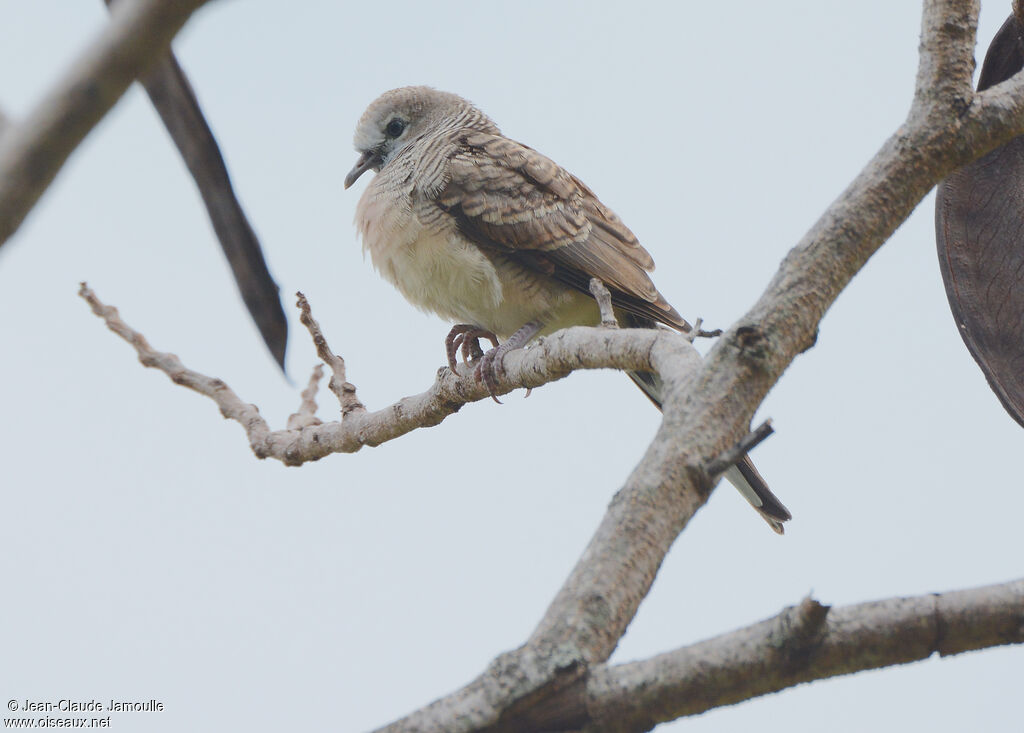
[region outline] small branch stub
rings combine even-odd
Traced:
[[[718,476],[742,459],[745,455],[762,442],[774,432],[770,418],[755,429],[742,438],[736,445],[722,453],[721,455],[705,464],[704,469],[705,473],[711,478]]]
[[[722,335],[722,329],[716,329],[709,331],[702,329],[703,322],[703,318],[697,318],[689,331],[685,333],[687,339],[692,343],[698,338],[714,338]]]
[[[590,292],[594,295],[600,310],[601,316],[601,326],[605,328],[618,328],[619,325],[615,316],[610,293],[602,281],[595,277],[590,279],[589,288]]]

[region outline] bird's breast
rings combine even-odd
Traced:
[[[398,289],[407,300],[418,307],[454,321],[480,324],[501,308],[502,286],[494,266],[482,252],[442,222],[427,225],[414,213],[410,197],[405,191],[396,196],[385,188],[371,185],[362,196],[357,211],[357,225],[362,236],[364,252],[369,253],[374,268]]]
[[[549,277],[528,269],[496,253],[485,253],[479,246],[463,237],[449,214],[423,205],[415,206],[411,189],[391,185],[378,174],[361,198],[356,213],[356,223],[362,239],[364,253],[368,252],[375,269],[398,289],[409,302],[421,309],[435,313],[448,321],[478,325],[505,339],[528,321],[562,321],[583,322],[575,311],[585,311],[584,320],[592,320],[593,301]]]

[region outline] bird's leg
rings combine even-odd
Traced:
[[[483,357],[483,351],[479,344],[479,338],[485,338],[491,341],[494,346],[498,347],[498,338],[491,332],[470,324],[458,324],[453,326],[445,340],[446,352],[449,367],[453,372],[457,372],[457,354],[461,346],[464,361],[468,364],[470,360]]]
[[[496,378],[497,370],[502,369],[502,361],[505,354],[526,345],[542,328],[542,323],[532,320],[513,333],[504,343],[486,352],[475,370],[476,381],[483,382],[494,401],[501,404],[496,396],[497,386]]]

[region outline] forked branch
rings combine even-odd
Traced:
[[[298,295],[301,322],[307,327],[321,359],[333,370],[329,386],[341,406],[341,420],[326,422],[315,419],[315,386],[319,380],[317,371],[303,395],[302,405],[285,430],[272,430],[254,405],[243,402],[223,380],[204,375],[185,366],[176,355],[154,350],[143,335],[123,322],[116,308],[103,304],[84,282],[78,292],[108,327],[135,348],[141,364],[164,372],[174,382],[213,399],[224,416],[239,423],[246,431],[252,450],[261,458],[271,458],[296,466],[335,453],[352,453],[366,445],[375,446],[419,428],[435,426],[468,403],[490,397],[486,387],[475,380],[471,370],[460,365],[458,373],[442,367],[433,386],[422,394],[407,397],[384,409],[368,412],[356,396],[356,387],[346,380],[344,359],[332,352],[304,296]],[[665,353],[663,370],[668,381],[684,379],[688,362],[685,358],[672,359],[671,354],[689,353],[691,360],[698,357],[686,339],[671,332],[633,329],[610,332],[591,328],[579,327],[559,332],[527,351],[509,353],[498,381],[500,395],[522,387],[533,388],[560,379],[576,369],[608,368],[625,369],[652,369],[652,354]]]

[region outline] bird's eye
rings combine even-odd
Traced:
[[[403,132],[407,124],[403,120],[396,118],[389,121],[385,129],[385,132],[388,137],[395,138],[399,137]]]

